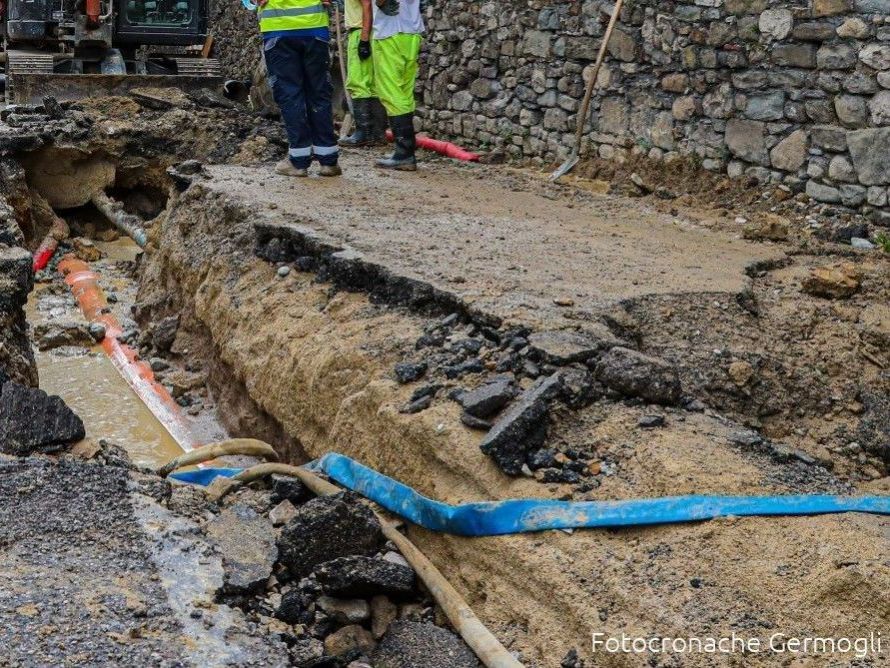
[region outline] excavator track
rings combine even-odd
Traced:
[[[214,58],[174,58],[178,74],[188,76],[197,76],[220,77],[222,73],[220,64],[218,60]]]
[[[31,75],[53,75],[54,54],[13,50],[7,52],[7,59],[6,100],[7,104],[12,104],[15,100],[16,85],[22,78]]]

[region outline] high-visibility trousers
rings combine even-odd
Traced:
[[[374,73],[374,90],[384,106],[389,116],[399,116],[413,113],[416,107],[414,90],[418,69],[418,59],[422,38],[420,34],[399,33],[390,37],[374,40],[372,46]]]
[[[347,73],[346,88],[353,99],[363,99],[376,97],[374,90],[374,67],[372,58],[361,60],[358,54],[358,49],[361,38],[361,29],[354,29],[349,32],[347,47]]]

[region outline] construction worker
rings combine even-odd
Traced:
[[[415,106],[414,87],[418,69],[418,60],[424,27],[420,7],[420,0],[375,0],[372,48],[374,71],[374,89],[386,109],[395,139],[395,150],[389,158],[379,160],[375,163],[382,168],[410,171],[416,171],[416,142],[413,121]]]
[[[275,101],[279,107],[289,140],[289,156],[276,165],[275,172],[288,176],[305,177],[314,158],[321,164],[319,174],[323,176],[337,176],[342,173],[338,163],[338,149],[333,123],[332,96],[333,89],[330,75],[329,22],[327,11],[321,0],[258,0],[258,17],[263,40],[263,50],[269,81]]]
[[[345,85],[352,100],[352,109],[355,128],[353,134],[340,140],[341,146],[366,146],[384,141],[383,125],[377,117],[380,104],[375,94],[373,86],[374,76],[371,42],[373,13],[371,0],[345,0],[345,23],[348,31],[347,52],[347,78]]]

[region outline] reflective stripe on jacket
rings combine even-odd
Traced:
[[[259,17],[260,31],[264,33],[285,31],[315,29],[328,27],[328,15],[323,6],[318,0],[270,0],[267,4],[259,10]]]

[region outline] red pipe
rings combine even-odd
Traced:
[[[117,339],[122,333],[122,327],[114,315],[110,313],[104,295],[98,285],[98,275],[84,262],[71,255],[66,255],[59,263],[59,268],[86,318],[92,323],[102,324],[106,329],[106,335],[100,345],[129,385],[185,452],[190,451],[197,445],[180,408],[164,386],[157,382],[149,365],[138,359],[137,352]]]
[[[418,147],[438,153],[447,157],[463,161],[473,162],[477,162],[481,159],[478,154],[468,151],[450,142],[440,140],[436,140],[426,136],[418,135],[416,141]],[[391,130],[387,130],[386,134],[388,141],[393,141],[394,137]]]
[[[37,250],[34,254],[32,267],[35,273],[44,269],[48,264],[58,247],[60,241],[67,238],[70,233],[67,223],[59,217],[55,217],[54,221],[46,235]]]
[[[101,0],[85,0],[85,10],[87,21],[88,28],[94,29],[99,26],[101,11]]]

